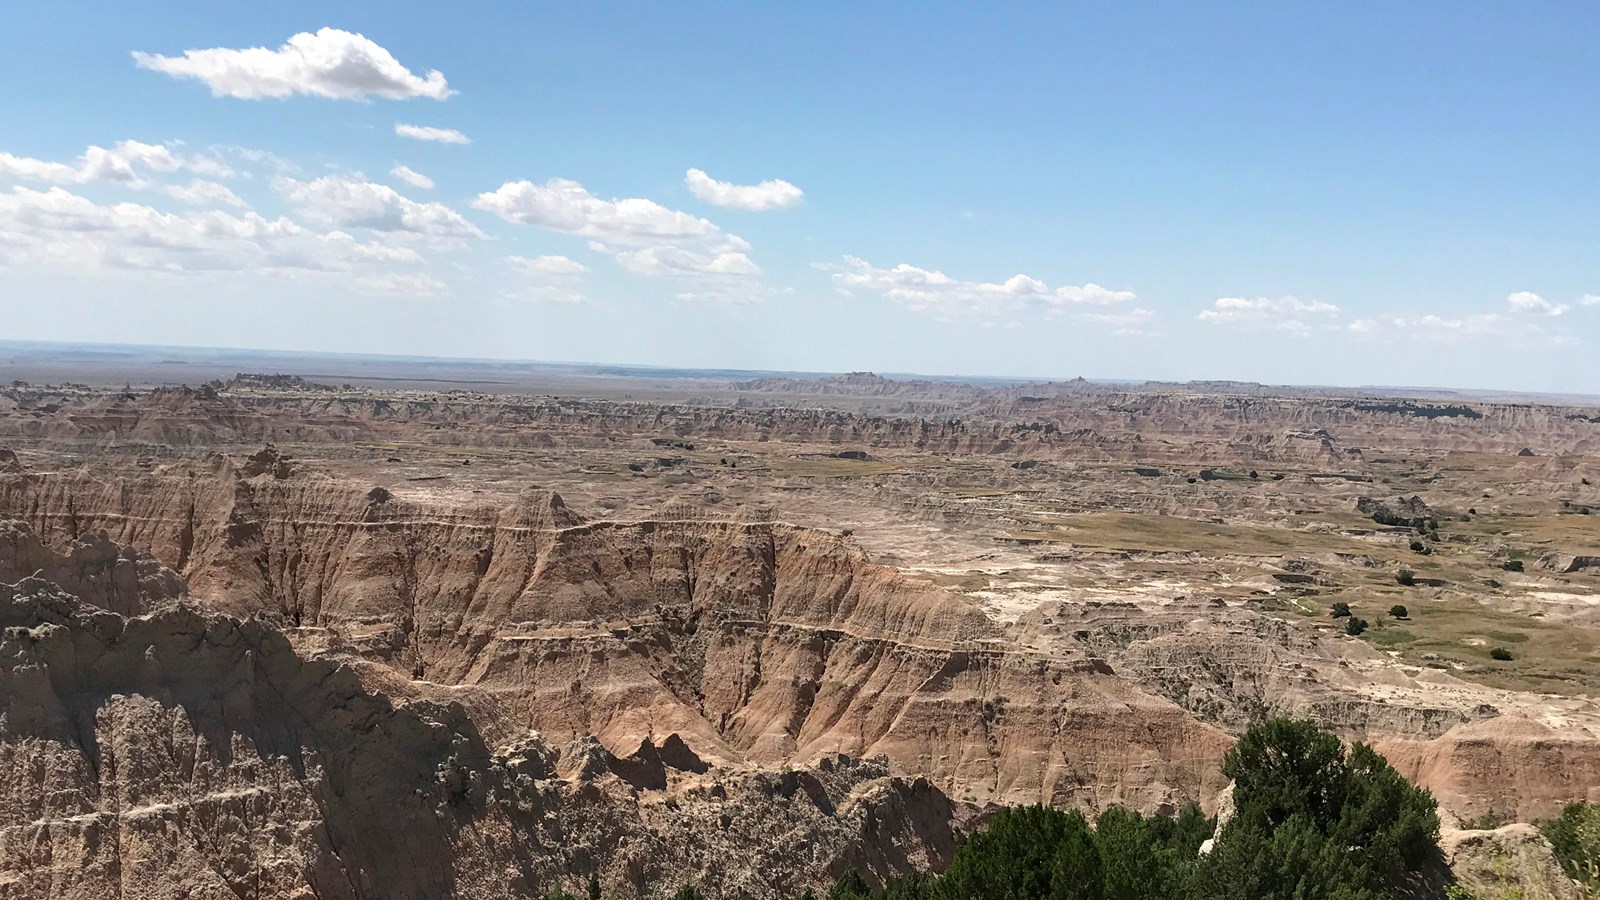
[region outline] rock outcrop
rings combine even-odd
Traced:
[[[193,596],[208,608],[238,616],[264,615],[290,629],[336,634],[339,645],[426,681],[483,688],[506,716],[561,743],[591,733],[620,756],[658,735],[675,734],[702,759],[729,764],[805,763],[827,755],[886,756],[896,772],[925,776],[957,798],[1097,807],[1119,802],[1150,810],[1216,794],[1228,735],[1086,657],[1022,651],[971,601],[872,563],[848,537],[770,522],[702,521],[584,522],[552,494],[531,492],[507,508],[434,508],[320,476],[241,468],[219,457],[200,470],[178,470],[107,483],[81,473],[0,480],[0,508],[61,541],[91,529],[146,547],[186,575]]]
[[[891,778],[883,763],[836,757],[783,773],[705,770],[669,739],[646,754],[559,776],[561,754],[530,733],[494,751],[462,701],[416,696],[393,698],[369,690],[357,669],[330,659],[305,659],[271,626],[176,606],[130,618],[83,603],[45,580],[29,578],[0,590],[0,766],[9,774],[0,788],[0,882],[7,896],[48,898],[139,897],[533,897],[596,872],[612,890],[640,896],[663,895],[690,878],[717,891],[765,897],[797,891],[851,865],[880,877],[912,868],[939,867],[953,850],[965,813],[927,781]],[[652,768],[661,782],[642,788],[615,770]]]

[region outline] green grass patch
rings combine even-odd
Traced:
[[[1382,627],[1384,628],[1371,629],[1364,635],[1373,644],[1383,647],[1393,647],[1411,643],[1417,640],[1416,636],[1406,629],[1395,627]]]

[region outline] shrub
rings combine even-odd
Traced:
[[[1408,609],[1405,605],[1395,604],[1389,611],[1390,616],[1397,619],[1404,619],[1408,617]]]
[[[1415,583],[1415,575],[1412,570],[1401,568],[1396,575],[1396,580],[1398,584],[1405,586],[1413,586]]]
[[[1435,850],[1439,823],[1433,796],[1410,784],[1364,743],[1349,749],[1310,722],[1274,719],[1250,728],[1224,759],[1223,773],[1234,781],[1235,816],[1222,831],[1191,802],[1175,816],[1145,816],[1117,806],[1106,809],[1092,826],[1082,813],[1038,806],[1001,809],[984,829],[971,835],[958,849],[942,877],[911,876],[890,881],[882,891],[870,891],[854,871],[845,872],[827,896],[836,900],[968,900],[975,897],[1014,900],[1141,900],[1174,897],[1220,900],[1278,897],[1300,900],[1372,900],[1393,895]],[[1199,846],[1214,836],[1212,852],[1201,856]]]
[[[1412,540],[1409,546],[1413,552],[1424,555],[1429,555],[1433,551],[1419,540]]]
[[[1358,743],[1347,752],[1338,739],[1309,722],[1275,719],[1251,728],[1225,757],[1223,772],[1234,780],[1235,817],[1218,833],[1214,850],[1201,866],[1205,897],[1366,898],[1390,896],[1407,874],[1421,865],[1436,842],[1439,822],[1432,795],[1411,785],[1367,745]]]
[[[1498,661],[1511,661],[1514,655],[1507,649],[1503,647],[1495,647],[1490,652],[1491,658]]]
[[[1364,619],[1357,617],[1348,618],[1345,625],[1346,633],[1352,636],[1360,636],[1368,627],[1369,623]]]
[[[1540,830],[1550,842],[1557,858],[1567,873],[1593,890],[1600,888],[1600,805],[1588,803],[1574,803],[1566,806],[1559,818],[1540,824]]]
[[[1502,569],[1506,571],[1520,573],[1524,572],[1524,563],[1519,559],[1513,559],[1502,564]]]
[[[1330,616],[1334,618],[1342,618],[1351,616],[1352,615],[1348,602],[1334,602],[1331,607]]]
[[[872,895],[872,891],[857,869],[849,869],[840,875],[836,880],[826,896],[828,900],[868,900]]]

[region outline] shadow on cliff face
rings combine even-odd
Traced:
[[[143,829],[142,841],[157,840],[138,821],[184,803],[195,804],[197,781],[242,792],[250,786],[284,795],[261,801],[269,806],[310,802],[319,826],[280,847],[308,864],[304,877],[321,897],[440,897],[454,894],[453,846],[458,828],[483,809],[491,753],[461,707],[418,701],[400,705],[366,691],[353,671],[328,661],[300,659],[284,636],[259,622],[204,616],[185,606],[133,620],[80,603],[46,582],[30,580],[0,591],[0,624],[9,676],[0,681],[0,701],[8,712],[3,736],[9,744],[55,746],[57,769],[64,751],[78,752],[95,785],[75,812],[110,816],[116,833]],[[247,869],[229,880],[242,889],[260,874]],[[168,731],[156,741],[137,719]]]

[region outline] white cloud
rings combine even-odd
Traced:
[[[781,180],[768,180],[755,185],[739,185],[713,179],[705,171],[692,167],[686,172],[685,183],[695,197],[705,202],[721,207],[752,211],[788,208],[799,204],[804,196],[802,190],[789,182]]]
[[[1510,294],[1507,299],[1510,307],[1513,311],[1554,317],[1564,314],[1567,310],[1566,305],[1551,303],[1535,293],[1523,291]]]
[[[1585,294],[1580,301],[1584,306],[1595,306],[1600,305],[1600,295],[1590,294]]]
[[[210,177],[228,177],[235,173],[218,159],[201,155],[181,155],[168,146],[125,140],[108,148],[89,146],[75,163],[54,162],[0,152],[0,178],[61,184],[81,184],[110,181],[139,189],[148,185],[147,175],[168,174],[183,170]]]
[[[1091,307],[1113,307],[1136,300],[1134,292],[1112,290],[1093,283],[1052,287],[1039,279],[1023,274],[1015,275],[1003,282],[974,282],[955,279],[938,270],[928,270],[902,263],[890,269],[876,267],[858,257],[845,257],[843,266],[832,275],[837,286],[848,292],[867,290],[915,311],[931,314],[942,319],[1003,314],[1031,308],[1056,313]]]
[[[451,208],[436,202],[418,202],[405,197],[388,186],[340,176],[326,176],[307,182],[280,178],[277,189],[308,220],[327,227],[368,229],[376,231],[401,232],[441,238],[459,238],[482,237],[482,232]]]
[[[430,178],[402,164],[396,163],[390,172],[393,176],[409,186],[423,190],[432,190],[435,186],[435,182]]]
[[[1505,316],[1497,313],[1478,313],[1459,316],[1441,316],[1433,314],[1385,314],[1356,320],[1349,325],[1350,330],[1358,334],[1382,338],[1415,338],[1443,342],[1451,342],[1465,338],[1506,333],[1509,324]]]
[[[1108,312],[1081,312],[1077,314],[1078,318],[1106,328],[1114,334],[1129,336],[1149,334],[1156,323],[1157,315],[1155,311],[1147,308],[1134,307]]]
[[[414,250],[361,242],[344,232],[315,233],[286,218],[268,219],[252,211],[238,214],[217,210],[169,213],[136,203],[99,204],[57,186],[42,192],[16,186],[10,193],[0,193],[0,243],[14,248],[15,261],[65,268],[81,275],[97,271],[135,271],[186,274],[229,272],[276,274],[300,272],[380,274],[383,266],[421,261]]]
[[[471,143],[470,139],[458,130],[406,124],[396,124],[394,128],[395,134],[402,137],[425,141],[463,145]]]
[[[526,181],[507,182],[495,191],[481,194],[472,202],[476,208],[498,215],[510,222],[535,226],[557,232],[593,238],[606,243],[641,245],[718,237],[720,229],[708,220],[664,207],[648,199],[636,198],[606,200],[595,196],[577,181],[553,177],[542,186]]]
[[[1471,313],[1454,316],[1405,313],[1376,315],[1352,322],[1349,327],[1352,332],[1377,340],[1412,339],[1446,343],[1492,336],[1501,339],[1540,339],[1559,344],[1577,343],[1578,339],[1557,323],[1541,324],[1541,320],[1553,319],[1567,313],[1569,306],[1551,302],[1532,292],[1517,292],[1507,296],[1507,311]],[[1578,302],[1589,305],[1587,295]]]
[[[642,198],[608,199],[597,197],[576,181],[554,178],[541,185],[523,181],[505,183],[498,190],[478,195],[473,205],[515,223],[531,225],[560,233],[590,238],[589,247],[596,252],[612,254],[621,267],[636,274],[698,279],[702,284],[692,293],[703,299],[753,298],[771,293],[752,281],[762,270],[748,257],[749,244],[738,236],[727,234],[710,221]]]
[[[514,256],[508,258],[509,263],[522,270],[534,275],[561,277],[580,277],[588,274],[590,270],[588,266],[564,256],[558,255],[542,255],[533,258]]]
[[[508,257],[508,263],[530,277],[527,284],[519,290],[508,295],[508,299],[566,303],[584,303],[588,298],[576,289],[575,283],[590,273],[588,266],[564,256],[556,255],[543,255],[531,258],[518,256]]]
[[[422,297],[433,297],[448,293],[448,287],[442,282],[428,275],[420,273],[386,273],[356,279],[356,286],[366,292],[379,294]]]
[[[719,249],[712,252],[702,253],[667,245],[660,245],[633,250],[620,251],[616,255],[617,261],[625,268],[635,273],[651,275],[680,275],[745,276],[760,274],[761,270],[745,253],[731,249]]]
[[[1309,333],[1315,321],[1336,318],[1341,312],[1337,305],[1320,301],[1306,301],[1287,297],[1249,299],[1233,297],[1216,299],[1211,309],[1204,310],[1197,315],[1197,319],[1215,324],[1239,325],[1256,328],[1287,331],[1299,334]]]
[[[247,99],[284,98],[299,94],[338,99],[384,98],[389,99],[424,98],[443,100],[452,94],[442,73],[433,70],[419,76],[398,62],[389,51],[362,35],[324,27],[315,33],[297,33],[275,51],[262,47],[239,49],[190,49],[178,58],[136,51],[132,56],[138,66],[177,78],[193,78],[207,85],[214,96]]]
[[[242,209],[248,205],[231,190],[218,182],[196,179],[185,185],[167,185],[162,189],[167,195],[188,205],[205,207],[226,206]]]

